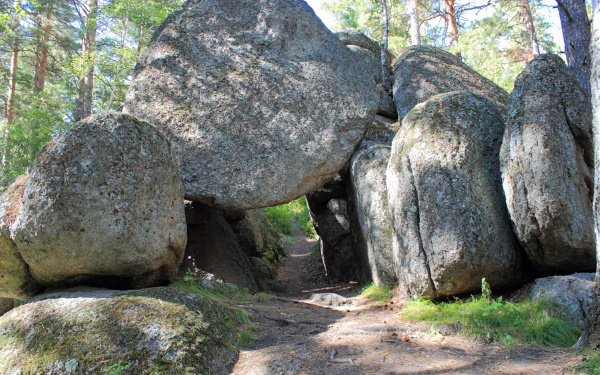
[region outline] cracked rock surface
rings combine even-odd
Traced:
[[[592,209],[593,173],[592,120],[591,108],[576,80],[568,73],[566,65],[557,55],[544,54],[532,61],[515,83],[515,88],[510,97],[507,125],[501,151],[501,164],[503,183],[509,210],[517,235],[532,263],[544,274],[566,273],[595,270],[595,240]]]
[[[348,161],[361,139],[377,108],[379,98],[374,79],[360,59],[326,28],[303,0],[189,0],[182,10],[170,16],[160,28],[137,65],[123,111],[139,116],[161,128],[172,142],[178,157],[186,199],[231,210],[258,208],[284,203],[317,189],[336,174]]]
[[[498,157],[504,126],[499,110],[485,97],[464,91],[437,95],[415,107],[405,118],[402,126],[394,138],[386,179],[393,229],[393,249],[396,260],[396,271],[401,291],[408,296],[432,298],[480,290],[481,280],[484,276],[494,290],[518,284],[522,277],[522,251],[511,228],[502,192]]]

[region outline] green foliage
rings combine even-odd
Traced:
[[[600,375],[600,350],[595,350],[590,354],[586,356],[584,361],[575,368],[578,370],[577,374],[582,375]]]
[[[462,332],[476,337],[484,341],[491,341],[496,342],[510,350],[517,343],[529,345],[534,344],[545,346],[572,347],[578,339],[581,333],[575,322],[566,320],[559,310],[551,301],[539,300],[529,300],[519,303],[504,302],[501,297],[493,299],[487,283],[482,279],[483,293],[482,298],[478,299],[473,298],[465,302],[461,301],[438,303],[422,299],[411,301],[404,306],[401,316],[417,320],[430,322],[434,325],[439,324],[457,324],[462,326]]]
[[[238,334],[238,341],[242,347],[248,347],[252,345],[256,340],[256,336],[254,333],[255,327],[251,326],[248,326],[246,330],[242,331]]]
[[[122,371],[127,370],[130,366],[129,364],[125,365],[123,365],[119,362],[114,364],[103,369],[101,370],[111,375],[117,375],[121,373]]]
[[[290,235],[291,233],[293,217],[294,215],[287,205],[283,205],[265,208],[263,210],[269,221],[276,229],[278,233],[286,235]]]
[[[284,205],[281,205],[262,209],[269,221],[277,230],[280,235],[291,235],[292,231],[292,226],[294,222],[296,223],[307,237],[313,238],[317,235],[311,220],[306,203],[305,197],[301,197]]]
[[[389,286],[379,286],[373,283],[369,283],[362,288],[360,292],[361,295],[371,300],[381,303],[385,303],[389,302],[392,298],[392,288]]]

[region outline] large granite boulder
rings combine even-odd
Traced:
[[[234,347],[235,334],[232,330],[236,322],[233,310],[192,292],[169,287],[160,287],[136,291],[120,292],[109,290],[76,290],[37,296],[35,300],[12,310],[0,318],[0,374],[99,374],[120,373],[129,374],[228,374],[238,354]]]
[[[46,147],[39,155],[33,167],[25,190],[21,208],[11,229],[13,238],[23,258],[28,265],[35,280],[46,286],[88,283],[116,288],[138,288],[161,284],[170,280],[176,273],[186,245],[186,230],[182,188],[175,158],[168,141],[154,126],[128,115],[110,112],[93,116],[83,121]]]
[[[160,127],[173,143],[178,156],[187,199],[228,209],[240,210],[270,206],[285,203],[316,189],[338,172],[351,157],[377,107],[378,95],[374,80],[353,53],[325,27],[303,0],[189,0],[180,11],[170,16],[159,29],[137,65],[124,108],[125,112],[137,115]]]
[[[19,211],[22,198],[28,178],[27,176],[19,176],[0,196],[0,298],[27,300],[36,294],[39,288],[39,286],[32,277],[28,266],[24,261],[10,235],[10,227],[13,223]]]
[[[592,121],[590,105],[574,77],[568,73],[566,65],[557,55],[544,54],[533,60],[515,82],[515,88],[510,97],[507,125],[500,156],[504,189],[510,214],[517,234],[531,262],[544,274],[562,274],[580,271],[594,271],[596,266],[592,203],[593,185],[593,166]]]
[[[425,101],[434,95],[453,91],[466,90],[485,96],[495,104],[503,115],[508,101],[508,94],[501,88],[475,71],[455,55],[431,46],[410,46],[396,60],[394,66],[394,82],[393,95],[397,108],[399,121],[417,104]]]
[[[227,221],[223,212],[216,208],[200,204],[196,202],[187,201],[185,205],[188,239],[184,259],[179,274],[196,273],[203,271],[213,274],[223,281],[235,284],[241,288],[247,288],[251,292],[257,292],[259,288],[253,272],[253,267],[247,256],[242,249],[236,235]]]
[[[391,151],[390,147],[386,145],[373,145],[357,152],[350,161],[350,178],[353,195],[354,208],[360,228],[360,235],[365,246],[366,255],[369,265],[371,279],[378,285],[394,284],[398,281],[395,270],[392,246],[393,231],[389,209],[386,182],[386,170]]]
[[[402,126],[394,139],[386,181],[394,231],[393,248],[397,261],[397,274],[401,291],[408,296],[435,298],[480,290],[482,277],[496,290],[516,285],[522,280],[522,257],[518,242],[511,228],[502,190],[498,156],[504,129],[502,117],[494,104],[483,96],[464,91],[437,95],[426,102],[418,105],[405,117]]]

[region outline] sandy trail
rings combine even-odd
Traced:
[[[307,239],[296,227],[293,233],[296,242],[287,251],[288,256],[280,267],[278,279],[285,288],[277,293],[277,298],[265,302],[240,304],[250,313],[255,328],[256,340],[252,346],[242,351],[232,373],[241,375],[302,374],[353,375],[365,374],[382,375],[405,374],[576,374],[572,367],[581,361],[581,356],[570,350],[561,349],[517,348],[509,355],[506,350],[492,345],[485,345],[463,337],[443,335],[439,332],[433,332],[428,325],[408,321],[397,316],[400,307],[393,304],[379,305],[358,297],[350,297],[347,304],[338,307],[322,306],[305,301],[313,293],[336,293],[348,297],[355,284],[340,284],[326,278],[319,260],[310,258],[310,249],[317,243]]]

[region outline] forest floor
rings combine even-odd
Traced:
[[[256,340],[241,352],[232,374],[244,375],[307,374],[348,375],[375,374],[379,375],[410,374],[576,374],[574,367],[582,361],[582,356],[569,349],[529,347],[515,347],[510,353],[503,348],[458,335],[446,335],[432,330],[428,324],[410,321],[397,316],[402,306],[391,303],[381,305],[356,295],[357,284],[344,284],[327,279],[320,261],[309,256],[316,241],[307,239],[297,227],[293,232],[294,245],[287,250],[287,255],[279,269],[278,281],[281,286],[275,294],[276,298],[261,302],[245,302],[240,305],[249,312],[255,330]],[[335,293],[349,298],[344,303],[329,305],[330,301],[313,302],[308,299],[315,293]]]

